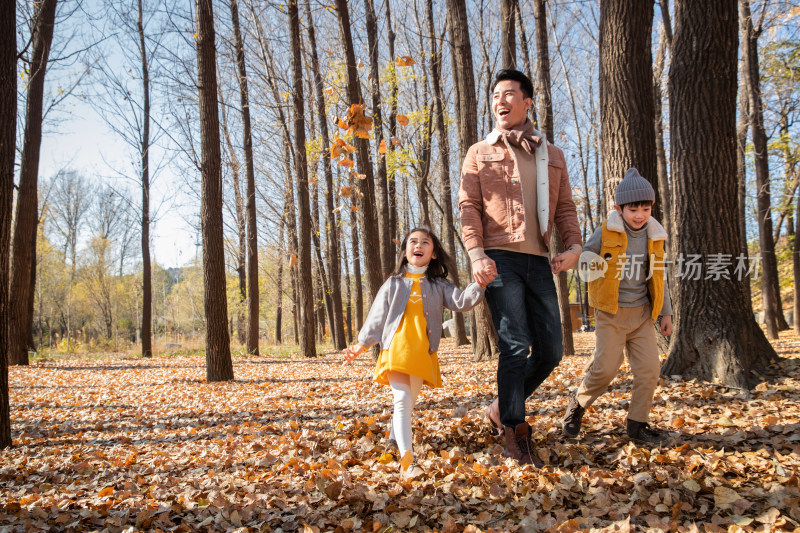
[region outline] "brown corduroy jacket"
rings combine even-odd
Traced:
[[[462,166],[459,200],[463,241],[468,251],[477,248],[486,248],[525,240],[525,209],[520,180],[513,177],[515,161],[513,153],[504,142],[501,135],[495,130],[487,138],[470,147]],[[558,148],[546,142],[539,132],[542,142],[535,151],[537,174],[542,174],[546,167],[547,184],[537,175],[537,206],[528,206],[529,216],[538,216],[540,229],[543,233],[544,242],[548,247],[553,225],[557,227],[566,247],[582,244],[580,230],[563,152]]]

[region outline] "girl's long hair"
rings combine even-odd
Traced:
[[[422,232],[431,238],[434,247],[433,252],[436,257],[431,259],[426,272],[427,279],[440,279],[445,280],[451,272],[456,272],[455,263],[450,255],[444,249],[440,241],[430,229],[425,227],[417,227],[412,229],[407,233],[402,242],[400,254],[393,275],[399,275],[405,273],[405,268],[408,262],[406,256],[406,249],[409,236],[415,232]]]

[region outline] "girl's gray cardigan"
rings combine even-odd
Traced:
[[[394,335],[398,328],[411,293],[413,280],[402,274],[389,277],[378,292],[358,337],[358,343],[366,349],[379,342],[382,350],[388,349]],[[454,311],[467,311],[479,303],[484,294],[484,288],[472,281],[463,291],[451,283],[444,280],[424,277],[420,280],[430,353],[437,352],[442,332],[442,312],[444,307]]]

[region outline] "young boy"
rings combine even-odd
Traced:
[[[653,322],[661,314],[661,335],[669,336],[672,329],[672,308],[665,282],[664,260],[665,230],[650,214],[656,196],[653,186],[632,167],[625,174],[616,191],[615,210],[610,212],[606,222],[594,232],[584,246],[584,252],[598,254],[609,266],[599,278],[589,281],[589,303],[595,309],[596,327],[596,346],[593,360],[575,395],[568,405],[562,428],[564,435],[575,438],[579,435],[584,412],[608,387],[623,362],[623,348],[627,346],[629,363],[634,377],[627,421],[627,436],[637,443],[657,445],[667,443],[668,435],[649,426],[647,422],[660,372],[660,362]]]

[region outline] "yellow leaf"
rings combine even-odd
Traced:
[[[289,268],[291,268],[295,266],[295,265],[298,261],[298,257],[294,253],[290,253],[290,263]]]
[[[378,148],[378,152],[381,154],[385,154],[387,151],[385,140],[382,139]]]
[[[391,453],[384,453],[379,457],[378,462],[381,464],[385,465],[390,463],[395,460]]]
[[[717,425],[724,427],[729,427],[737,425],[731,420],[727,417],[724,416],[717,421]]]
[[[115,488],[114,486],[110,486],[103,489],[98,493],[98,497],[106,497],[112,495],[114,492]]]
[[[409,56],[398,56],[395,61],[396,65],[400,67],[413,66],[416,62],[414,59]]]
[[[407,126],[409,124],[409,120],[407,116],[403,115],[397,115],[397,120],[399,124],[403,126]]]

